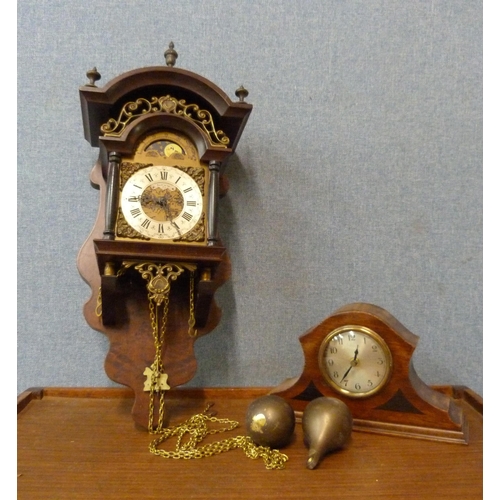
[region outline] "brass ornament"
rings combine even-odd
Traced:
[[[97,81],[101,79],[101,75],[98,71],[96,67],[93,67],[92,69],[86,72],[86,75],[89,80],[89,82],[84,86],[91,87],[96,87],[98,86],[94,83]]]
[[[179,264],[175,263],[157,264],[149,262],[144,262],[134,266],[135,269],[139,271],[141,275],[147,282],[147,289],[149,293],[148,299],[159,307],[163,302],[168,300],[171,282],[176,280],[180,274],[184,272],[185,268],[192,270],[196,269],[196,266],[189,264]]]
[[[143,373],[146,377],[146,381],[144,383],[144,391],[146,392],[153,391],[157,392],[165,390],[170,390],[170,386],[168,384],[168,376],[166,373],[162,373],[155,377],[155,382],[153,382],[154,368],[154,364],[150,367],[146,367]]]
[[[246,97],[250,94],[249,93],[247,89],[242,85],[235,91],[235,94],[238,98],[240,102],[244,102]]]
[[[122,108],[117,119],[111,118],[101,126],[101,131],[104,136],[113,137],[120,137],[128,124],[137,118],[144,115],[162,112],[171,113],[188,119],[198,126],[207,136],[212,146],[217,147],[228,147],[230,140],[222,130],[217,130],[210,112],[202,109],[196,104],[187,104],[183,98],[179,100],[169,95],[158,97],[153,97],[149,99],[142,98],[126,103]]]
[[[100,318],[101,316],[102,318],[102,289],[103,288],[99,287],[98,292],[97,301],[96,299],[95,315]]]
[[[177,59],[178,55],[177,51],[175,51],[173,42],[169,42],[169,48],[165,51],[164,55],[166,64],[167,66],[172,67],[174,66]]]

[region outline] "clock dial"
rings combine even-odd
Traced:
[[[186,173],[178,168],[169,166],[150,166],[137,171],[126,181],[121,194],[121,208],[123,215],[130,226],[141,234],[152,239],[165,240],[176,240],[193,229],[200,219],[203,212],[203,198],[199,187],[196,181]]]
[[[319,353],[319,362],[322,373],[325,379],[331,387],[345,395],[358,398],[370,396],[381,390],[389,379],[392,369],[392,358],[390,350],[384,340],[377,334],[369,328],[358,326],[348,325],[336,329],[328,334],[323,341]]]

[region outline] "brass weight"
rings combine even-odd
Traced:
[[[349,408],[341,401],[335,398],[327,397],[320,397],[313,400],[308,404],[303,413],[302,422],[304,437],[304,442],[309,451],[306,467],[309,469],[314,469],[325,455],[344,446],[349,439],[352,431],[353,423],[353,419]]]
[[[249,405],[246,416],[246,426],[247,434],[255,444],[272,448],[279,448],[287,445],[292,438],[295,426],[295,415],[293,410],[289,404],[281,397],[274,395],[268,395],[257,398]]]

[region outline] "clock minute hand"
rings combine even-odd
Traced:
[[[345,378],[346,378],[353,366],[354,365],[351,365],[346,372],[342,378],[340,382],[341,384]]]

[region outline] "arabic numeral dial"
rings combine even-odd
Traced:
[[[347,325],[334,330],[325,337],[320,348],[319,361],[322,374],[327,383],[338,392],[350,397],[357,398],[367,397],[375,394],[382,390],[389,380],[392,372],[392,356],[389,348],[383,338],[374,331],[366,327],[353,325]]]

